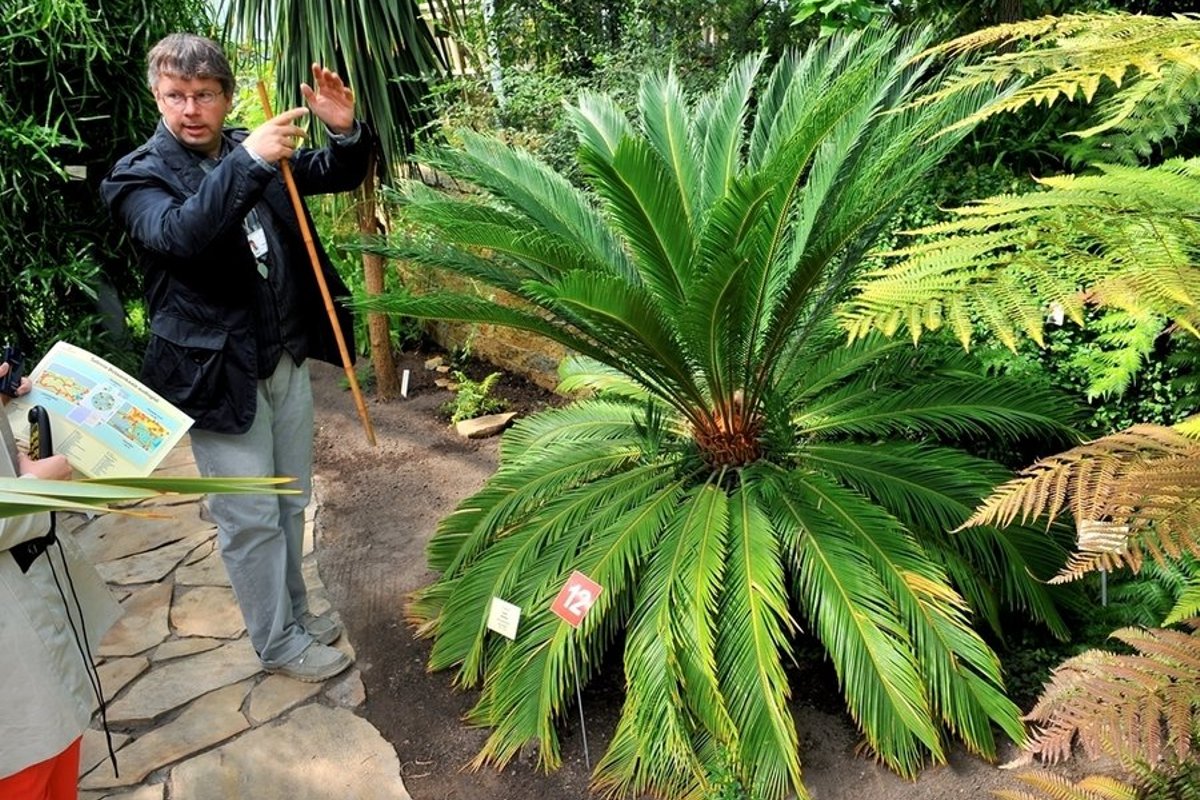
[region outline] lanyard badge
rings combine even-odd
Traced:
[[[257,212],[252,210],[245,219],[243,225],[249,246],[258,263],[258,272],[265,279],[268,273],[267,265],[269,248],[264,228],[261,223]]]

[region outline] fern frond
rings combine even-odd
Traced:
[[[1042,697],[1026,718],[1039,726],[1027,749],[1051,763],[1068,757],[1076,740],[1091,757],[1106,755],[1126,765],[1161,765],[1165,756],[1186,762],[1196,746],[1195,733],[1200,722],[1200,635],[1170,630],[1126,628],[1112,634],[1135,651],[1134,655],[1120,655],[1095,649],[1072,658],[1055,669]]]
[[[1141,424],[1037,462],[991,494],[962,526],[989,525],[1006,526],[1019,519],[1023,525],[1044,515],[1050,523],[1069,508],[1078,531],[1078,551],[1054,581],[1072,580],[1089,571],[1122,565],[1138,570],[1147,552],[1157,561],[1179,558],[1182,553],[1200,554],[1200,444],[1168,427]]]
[[[1017,774],[1016,779],[1034,791],[1000,790],[993,791],[993,795],[1001,800],[1138,800],[1137,787],[1106,776],[1088,776],[1076,783],[1065,777],[1054,773],[1029,771]]]
[[[1173,625],[1191,619],[1200,618],[1200,576],[1192,576],[1178,597],[1175,604],[1163,621],[1163,625]]]
[[[1090,13],[1048,17],[991,27],[932,48],[930,54],[960,54],[1017,42],[1028,45],[961,67],[940,93],[953,94],[974,88],[1024,81],[1017,89],[997,99],[960,124],[973,124],[995,115],[1024,107],[1080,99],[1088,103],[1102,91],[1111,91],[1111,96],[1101,107],[1101,121],[1078,135],[1088,136],[1115,129],[1156,142],[1175,135],[1194,113],[1197,91],[1191,82],[1200,70],[1200,16],[1182,13],[1169,17],[1114,13]]]
[[[1081,324],[1085,305],[1126,316],[1115,317],[1105,341],[1109,363],[1096,367],[1093,394],[1122,389],[1150,351],[1156,336],[1173,320],[1188,320],[1196,316],[1200,276],[1200,159],[1175,159],[1149,169],[1101,164],[1097,174],[1044,179],[1040,192],[990,197],[954,211],[956,219],[911,232],[927,239],[888,254],[893,260],[886,269],[865,276],[852,299],[838,312],[852,340],[878,329],[889,336],[906,327],[914,340],[949,320],[963,345],[969,347],[976,324],[990,331],[1012,349],[1021,334],[1041,343],[1049,307],[1056,305]]]

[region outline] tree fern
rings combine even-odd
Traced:
[[[1193,757],[1200,716],[1200,636],[1196,632],[1127,628],[1112,635],[1135,651],[1130,656],[1095,650],[1067,660],[1055,670],[1045,691],[1027,718],[1038,726],[1028,749],[1051,762],[1067,758],[1076,742],[1091,756],[1107,755],[1128,767],[1135,764],[1159,765],[1166,757],[1183,764]]]
[[[1200,85],[1196,81],[1200,58],[1200,15],[1186,14],[1160,17],[1122,13],[1080,13],[1022,21],[983,29],[933,48],[933,53],[960,54],[988,47],[1020,43],[1029,45],[994,55],[982,64],[964,65],[940,92],[951,94],[968,89],[1023,79],[1017,91],[1001,96],[958,124],[966,125],[1031,104],[1048,106],[1057,101],[1080,99],[1089,102],[1104,94],[1099,122],[1076,135],[1085,137],[1114,129],[1154,143],[1170,137],[1186,126],[1200,100]]]
[[[1170,326],[1200,336],[1197,254],[1200,244],[1200,161],[1178,157],[1155,166],[1095,162],[1090,173],[1042,179],[1039,191],[988,198],[956,210],[952,221],[912,231],[925,240],[890,253],[889,268],[868,276],[842,314],[852,339],[874,329],[892,334],[905,327],[915,341],[925,331],[947,326],[966,347],[981,327],[1012,348],[1025,335],[1040,343],[1048,316],[1083,323],[1085,306],[1102,309],[1101,356],[1090,367],[1092,395],[1123,392],[1160,334]],[[977,64],[962,67],[941,89],[920,102],[1014,81],[1024,82],[949,129],[1029,104],[1106,97],[1098,106],[1101,122],[1077,135],[1122,134],[1092,152],[1111,154],[1132,141],[1140,151],[1181,131],[1196,112],[1200,98],[1200,16],[1186,15],[1164,18],[1118,14],[1079,14],[1021,22],[987,29],[934,48],[933,53],[961,53],[993,45],[1028,41],[1031,47],[992,55]]]
[[[842,314],[852,338],[876,328],[889,335],[905,327],[915,341],[926,331],[948,325],[964,346],[970,346],[977,321],[1011,348],[1025,335],[1044,345],[1043,332],[1052,308],[1081,325],[1088,305],[1110,310],[1105,349],[1111,361],[1093,368],[1092,394],[1122,392],[1168,322],[1200,336],[1200,309],[1196,287],[1200,285],[1200,201],[1200,159],[1174,159],[1152,169],[1099,164],[1097,174],[1043,179],[1044,191],[990,198],[956,210],[958,219],[914,231],[929,240],[891,253],[897,260],[885,269],[868,276]]]

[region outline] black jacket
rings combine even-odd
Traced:
[[[151,338],[142,368],[142,381],[193,418],[198,429],[224,433],[245,433],[255,417],[257,371],[254,308],[255,281],[260,279],[241,223],[261,198],[281,223],[279,232],[284,251],[278,259],[301,288],[302,314],[313,330],[311,356],[335,364],[342,363],[295,213],[280,173],[258,163],[240,143],[249,133],[238,128],[224,131],[233,148],[208,174],[160,121],[154,137],[116,163],[101,185],[101,193],[114,218],[129,232],[144,271]],[[358,186],[366,175],[373,140],[364,125],[357,142],[298,152],[291,160],[293,175],[301,195],[346,191]],[[350,354],[355,352],[350,314],[338,299],[349,294],[319,242],[314,242]]]

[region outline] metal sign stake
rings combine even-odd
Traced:
[[[575,651],[576,671],[576,691],[585,760],[585,764],[589,770],[591,769],[586,727],[582,701],[581,688],[582,671],[579,664],[581,664],[578,650]]]

